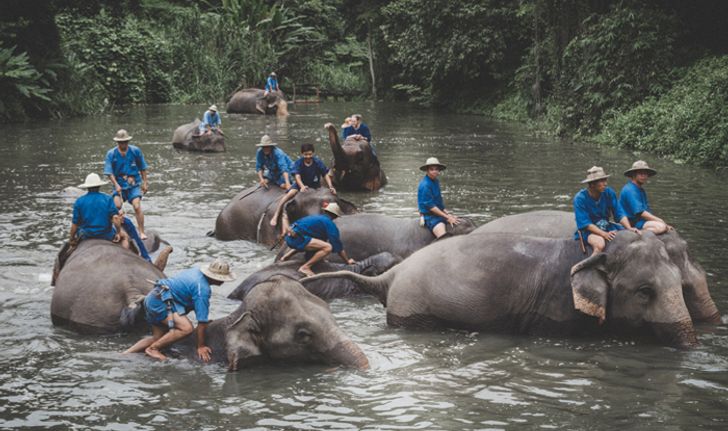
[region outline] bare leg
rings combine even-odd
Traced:
[[[142,352],[165,334],[165,330],[155,325],[152,325],[152,336],[143,338],[125,351],[124,350],[123,354],[135,353],[139,353]]]
[[[330,243],[314,238],[304,247],[308,251],[315,251],[314,255],[298,269],[298,271],[308,276],[313,276],[312,266],[322,260],[331,253],[332,247]]]
[[[166,267],[167,261],[169,256],[173,251],[173,247],[168,245],[165,249],[160,252],[155,261],[154,264],[160,271],[164,271]]]
[[[606,244],[605,240],[601,237],[595,234],[590,234],[588,237],[587,242],[592,246],[593,250],[592,256],[604,250]]]
[[[290,249],[281,257],[280,261],[284,261],[288,259],[292,256],[298,252],[298,250],[293,249]]]
[[[120,237],[121,237],[120,243],[123,248],[128,249],[130,248],[129,237],[127,233],[122,229],[120,233]]]
[[[123,203],[121,197],[118,195],[117,195],[113,197],[114,203],[118,209],[121,209]]]
[[[440,222],[442,223],[438,223],[433,229],[432,232],[435,236],[437,240],[438,239],[447,233],[446,227],[445,223]]]
[[[141,206],[141,199],[136,197],[131,203],[135,212],[135,217],[137,221],[137,227],[139,235],[142,240],[146,240],[147,238],[144,228],[144,217],[143,212]]]
[[[656,234],[661,234],[667,231],[667,226],[665,223],[657,221],[648,221],[643,225],[642,230],[649,231],[651,231]]]
[[[295,197],[298,191],[297,189],[291,188],[283,197],[279,203],[274,213],[270,222],[270,225],[274,227],[277,225],[277,221],[280,214],[286,203],[287,202]]]
[[[175,328],[170,330],[144,350],[146,355],[161,360],[166,360],[167,358],[160,350],[187,336],[188,335],[193,332],[193,325],[187,317],[174,313],[172,318],[174,318]],[[162,323],[166,325],[169,320],[169,317]]]

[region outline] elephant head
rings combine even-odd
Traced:
[[[279,116],[286,116],[289,114],[287,108],[287,102],[285,101],[285,97],[283,93],[279,91],[272,91],[265,96],[258,98],[256,104],[256,109],[263,114],[275,114]]]
[[[334,158],[332,169],[334,176],[334,182],[345,189],[374,191],[386,185],[387,179],[380,167],[378,159],[374,154],[372,146],[366,139],[356,139],[351,135],[341,145],[336,127],[328,122],[324,127],[328,132],[329,141]]]
[[[244,364],[263,358],[279,361],[311,362],[341,365],[365,369],[369,366],[367,358],[361,350],[337,325],[326,302],[308,292],[297,282],[283,276],[275,276],[252,289],[225,330],[225,342],[229,369],[234,371]]]
[[[286,206],[286,211],[290,221],[294,221],[305,216],[317,214],[321,213],[321,208],[327,204],[332,202],[336,202],[344,214],[349,215],[357,212],[356,206],[352,203],[345,200],[330,192],[330,190],[323,188],[315,190],[309,190],[305,192],[297,194]]]
[[[599,318],[600,322],[607,321],[612,327],[637,328],[645,326],[650,327],[655,335],[664,342],[684,348],[691,347],[698,343],[689,313],[683,297],[680,269],[670,260],[664,243],[649,231],[640,235],[630,232],[620,232],[604,251],[577,263],[571,270],[571,284],[575,308],[585,313]]]

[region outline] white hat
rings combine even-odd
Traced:
[[[113,140],[115,141],[120,142],[130,141],[132,138],[125,129],[121,129],[116,132],[115,138],[114,136]]]
[[[215,104],[211,105],[208,109],[209,110],[217,112],[218,110],[217,106]]]
[[[231,281],[235,280],[236,277],[234,273],[230,271],[230,267],[224,260],[217,259],[205,267],[201,268],[200,271],[206,276],[214,280],[224,282]]]
[[[264,135],[261,139],[260,143],[255,145],[258,147],[273,146],[277,146],[277,144],[273,142],[273,141],[268,135]]]
[[[646,171],[650,177],[657,174],[657,171],[649,167],[647,163],[643,160],[639,160],[634,162],[631,168],[625,171],[624,175],[629,177],[630,176],[638,171]]]
[[[96,173],[92,173],[87,175],[84,183],[77,186],[82,189],[86,189],[90,188],[99,187],[108,184],[109,182],[101,179]]]
[[[607,177],[611,176],[607,174],[602,167],[594,166],[587,171],[587,178],[580,183],[589,183],[603,179],[609,178]]]
[[[341,209],[340,208],[337,203],[328,203],[323,209],[328,212],[332,213],[338,217],[342,215]]]
[[[440,168],[440,170],[445,170],[446,166],[440,163],[438,159],[435,157],[431,157],[426,160],[425,164],[420,167],[419,169],[423,171],[426,171],[428,167],[433,165],[441,167]]]

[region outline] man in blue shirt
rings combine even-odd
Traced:
[[[287,191],[291,186],[289,174],[292,163],[291,159],[287,156],[283,150],[279,149],[268,135],[264,135],[256,146],[261,148],[257,149],[256,158],[256,172],[261,186],[267,189],[269,182],[277,185]]]
[[[649,230],[657,234],[661,234],[672,228],[660,218],[653,214],[648,202],[644,186],[647,182],[649,177],[657,174],[656,170],[650,168],[645,161],[638,160],[623,174],[630,179],[623,187],[620,193],[620,203],[631,225],[642,230]]]
[[[587,178],[580,183],[587,183],[587,188],[580,190],[575,196],[573,201],[577,230],[574,237],[582,242],[582,246],[584,239],[593,249],[593,255],[603,251],[607,241],[614,239],[617,230],[627,229],[639,233],[638,229],[633,228],[618,201],[615,191],[606,185],[609,175],[600,167],[594,166],[587,171]],[[617,220],[619,224],[612,222],[610,218]]]
[[[271,92],[276,91],[280,91],[279,84],[278,86],[277,76],[275,72],[271,72],[269,76],[266,81],[265,88],[264,96],[266,96]]]
[[[447,234],[446,223],[452,226],[460,223],[460,219],[449,212],[445,208],[441,193],[440,186],[438,178],[441,172],[447,168],[442,164],[434,156],[427,159],[425,164],[419,168],[427,173],[418,185],[418,209],[424,224],[433,234],[438,240]]]
[[[73,207],[73,217],[70,232],[70,242],[72,246],[84,239],[103,239],[115,242],[120,242],[124,248],[129,248],[128,237],[121,227],[121,217],[112,197],[99,191],[101,186],[108,184],[108,180],[103,182],[97,174],[91,173],[86,178],[84,183],[77,187],[87,189],[87,193],[76,200]]]
[[[147,172],[148,167],[141,150],[136,146],[128,144],[132,138],[125,129],[120,129],[113,138],[117,143],[117,147],[112,149],[107,152],[105,160],[104,173],[111,181],[115,190],[113,194],[115,204],[120,210],[124,201],[130,202],[134,210],[141,239],[147,239],[144,228],[144,217],[141,205],[142,195],[148,191]]]
[[[362,122],[362,116],[359,114],[355,114],[351,116],[351,120],[352,124],[349,126],[344,128],[342,132],[342,136],[345,141],[348,136],[353,136],[356,140],[362,139],[366,139],[370,144],[372,138],[371,133],[366,123]]]
[[[322,260],[332,252],[338,253],[347,264],[355,264],[354,259],[349,258],[343,247],[337,227],[332,220],[341,215],[341,211],[337,203],[329,203],[324,209],[324,214],[306,216],[293,223],[288,229],[285,238],[286,243],[291,249],[279,260],[284,261],[299,251],[305,251],[307,261],[297,270],[306,276],[313,276],[312,266]]]
[[[287,202],[295,197],[299,191],[305,192],[309,189],[317,189],[321,187],[321,178],[324,178],[329,189],[334,195],[337,192],[333,186],[330,171],[321,159],[314,156],[314,144],[306,143],[301,145],[301,156],[293,165],[291,172],[295,180],[291,187],[278,205],[270,223],[271,226],[276,226],[278,217]],[[283,212],[282,232],[286,231],[288,227],[286,214]]]
[[[152,328],[152,336],[144,338],[128,349],[123,353],[136,353],[144,351],[150,357],[161,360],[168,359],[160,350],[193,333],[194,327],[186,314],[194,310],[197,323],[197,354],[202,361],[206,362],[210,361],[212,351],[205,343],[205,331],[209,321],[209,307],[211,292],[211,285],[220,285],[227,281],[234,281],[235,275],[231,272],[228,264],[220,260],[216,260],[202,269],[192,268],[178,273],[175,277],[157,280],[154,288],[144,299],[145,318]]]
[[[215,104],[212,104],[205,113],[202,121],[199,126],[199,130],[200,134],[210,134],[214,132],[222,133],[221,126],[221,119]]]

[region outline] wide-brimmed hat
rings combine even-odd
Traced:
[[[433,165],[438,166],[441,170],[445,170],[446,166],[440,163],[439,160],[435,157],[431,157],[426,160],[426,161],[424,165],[420,166],[419,170],[423,171],[426,171],[428,167]]]
[[[203,274],[211,279],[223,282],[231,281],[235,280],[236,276],[230,269],[229,265],[224,260],[217,259],[205,267],[200,269]]]
[[[277,76],[275,72],[271,72],[270,75],[271,76],[275,76],[273,77]]]
[[[217,112],[218,110],[217,106],[215,104],[211,105],[208,109],[209,110]]]
[[[120,142],[130,141],[132,138],[125,129],[121,129],[116,132],[114,139],[113,137],[114,142],[115,141]]]
[[[109,182],[101,179],[96,173],[92,173],[87,175],[84,183],[79,185],[78,188],[85,189],[91,188],[98,187],[108,184]]]
[[[255,145],[257,147],[273,146],[277,146],[277,145],[268,135],[264,135],[261,139],[260,143]]]
[[[647,171],[649,176],[657,175],[657,171],[653,169],[648,166],[647,162],[641,160],[637,160],[639,161],[634,162],[631,168],[625,171],[624,175],[629,177],[632,174],[638,171]]]
[[[328,212],[332,213],[338,217],[342,216],[342,212],[340,208],[337,203],[330,203],[323,208],[323,209]]]
[[[581,181],[581,183],[589,183],[610,177],[610,175],[606,173],[602,167],[594,166],[587,170],[587,175],[586,179]]]

